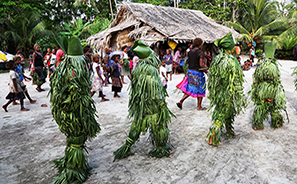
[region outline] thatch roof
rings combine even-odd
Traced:
[[[123,30],[127,28],[132,27],[134,30],[129,33],[128,37],[135,39],[142,39],[146,44],[151,45],[159,41],[168,40],[172,40],[178,43],[192,40],[197,37],[202,38],[207,43],[213,43],[216,39],[221,38],[231,31],[234,37],[237,38],[241,37],[239,33],[232,29],[217,23],[213,20],[204,15],[201,11],[168,7],[157,6],[149,4],[131,3],[124,2],[121,6],[116,18],[107,29],[94,35],[90,36],[87,40],[91,45],[97,48],[103,47],[110,44],[110,38],[112,34]]]

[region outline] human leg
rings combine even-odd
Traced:
[[[12,104],[13,100],[9,100],[6,104],[1,107],[3,108],[5,112],[9,112],[7,111],[7,107],[11,102]]]
[[[24,99],[20,99],[21,109],[21,111],[29,111],[29,109],[25,108],[24,105]]]

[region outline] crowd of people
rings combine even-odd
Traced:
[[[201,106],[202,99],[205,95],[205,80],[204,73],[207,73],[207,68],[211,66],[212,55],[208,47],[202,52],[203,41],[195,39],[188,47],[178,47],[174,50],[169,48],[162,52],[161,48],[158,54],[161,61],[159,71],[163,86],[167,90],[168,81],[172,81],[172,75],[184,72],[184,66],[186,63],[188,67],[185,79],[176,87],[183,91],[184,95],[177,105],[181,110],[184,100],[191,96],[198,99],[197,110],[205,110],[206,108]],[[103,94],[103,89],[111,84],[111,91],[114,92],[113,98],[120,98],[120,93],[124,84],[126,84],[125,79],[130,81],[133,69],[136,66],[139,59],[133,52],[129,51],[129,47],[123,46],[120,51],[114,50],[111,48],[105,48],[103,55],[98,54],[94,54],[90,46],[83,47],[84,56],[91,74],[90,78],[91,84],[90,95],[92,96],[97,92],[102,102],[110,100]],[[32,84],[37,85],[36,89],[39,93],[45,90],[41,87],[45,82],[47,77],[50,78],[54,70],[58,67],[59,63],[63,60],[64,52],[58,45],[52,49],[47,47],[45,56],[40,51],[40,46],[35,44],[33,48],[29,50],[29,59],[30,63],[29,68],[31,78],[24,75],[24,71],[23,67],[25,59],[20,48],[16,50],[16,54],[12,61],[9,61],[7,66],[10,70],[10,92],[6,99],[10,100],[6,104],[2,106],[5,111],[10,103],[14,105],[18,104],[16,100],[21,101],[21,110],[26,111],[30,110],[23,106],[23,100],[25,94],[31,104],[37,102],[31,98],[22,80],[28,81],[32,79]],[[253,61],[255,57],[255,53],[254,46],[251,47],[249,59],[242,65],[242,70],[249,70],[253,65]],[[241,63],[240,53],[241,47],[237,44],[234,51],[237,56],[238,61]]]

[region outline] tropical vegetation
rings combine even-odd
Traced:
[[[65,27],[65,23],[69,24],[75,20],[81,18],[83,24],[88,22],[92,23],[88,27],[88,31],[83,33],[80,38],[85,39],[89,36],[103,30],[108,27],[111,22],[115,17],[118,8],[116,4],[121,2],[109,0],[11,0],[0,0],[0,30],[2,33],[0,36],[0,48],[9,52],[14,53],[17,47],[22,47],[25,52],[36,43],[42,44],[41,48],[55,45],[55,39]],[[274,38],[278,44],[278,52],[282,51],[287,53],[287,55],[292,55],[292,49],[296,44],[294,40],[297,32],[297,0],[289,3],[265,0],[183,0],[177,2],[172,0],[131,0],[132,2],[143,3],[148,3],[163,6],[173,6],[181,8],[199,10],[219,23],[229,26],[241,33],[243,37],[242,39],[243,43],[251,44],[253,42],[257,43],[257,49],[262,49],[265,41]]]

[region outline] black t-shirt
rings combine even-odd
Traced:
[[[200,63],[200,58],[204,60],[204,54],[202,50],[198,49],[191,49],[189,53],[188,54],[188,62],[189,66],[188,68],[192,70],[199,70],[201,68]]]
[[[41,66],[42,68],[44,66],[43,61],[43,57],[38,54],[37,53],[37,52],[34,53],[36,54],[35,61],[35,67]]]
[[[118,63],[113,63],[112,66],[113,71],[114,70],[112,75],[110,76],[115,77],[120,77],[120,74],[119,67]]]

